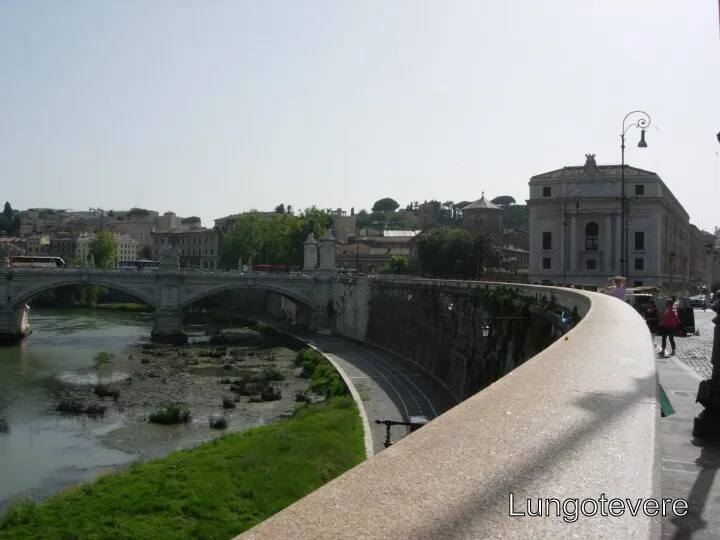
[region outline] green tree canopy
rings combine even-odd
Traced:
[[[111,233],[105,232],[99,232],[89,245],[89,252],[94,258],[94,263],[97,268],[107,268],[111,266],[116,262],[117,256],[117,247],[115,238]]]
[[[388,197],[389,198],[383,198],[375,202],[372,208],[372,212],[395,212],[400,206],[398,202],[393,199]]]
[[[494,204],[504,208],[512,205],[516,204],[516,199],[511,196],[507,195],[503,195],[494,198],[490,201]]]
[[[303,264],[304,242],[311,231],[318,240],[332,224],[332,220],[326,211],[311,207],[295,215],[285,212],[269,216],[256,211],[248,212],[237,216],[235,230],[224,234],[222,238],[222,264],[227,268],[236,268],[240,257],[245,265],[251,257],[254,264],[266,264],[288,266],[299,266]]]
[[[136,217],[144,217],[149,215],[150,211],[146,209],[134,207],[129,210],[127,214],[128,219],[129,218]]]
[[[144,245],[141,251],[141,255],[142,259],[147,260],[151,260],[153,256],[153,251],[151,246],[147,245]]]
[[[485,235],[474,233],[464,229],[445,227],[439,227],[420,236],[417,241],[418,253],[422,273],[433,277],[442,278],[470,279],[480,277],[491,255],[493,247],[491,238]]]
[[[12,208],[9,202],[6,202],[2,214],[0,214],[0,233],[11,236],[17,236],[20,232],[20,217]]]
[[[392,256],[389,260],[380,270],[383,273],[404,274],[408,273],[409,262],[407,258],[403,256]]]

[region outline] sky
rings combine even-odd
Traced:
[[[432,199],[462,201],[508,194],[524,202],[530,176],[569,165],[583,165],[585,153],[596,153],[598,165],[619,163],[623,116],[632,110],[645,110],[651,117],[646,149],[636,148],[637,130],[628,131],[627,164],[658,172],[691,216],[691,222],[710,230],[720,222],[717,210],[720,176],[720,34],[717,2],[665,0],[546,0],[191,0],[0,0],[0,197],[19,209],[31,207],[128,209],[135,206],[201,217],[206,226],[215,218],[250,209],[270,210],[281,202],[298,208],[369,208],[377,198],[392,197],[402,205]]]

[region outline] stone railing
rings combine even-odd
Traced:
[[[619,499],[611,504],[615,515],[619,505],[660,497],[659,409],[655,357],[650,335],[641,317],[628,305],[609,296],[577,290],[525,285],[518,288],[554,295],[560,305],[588,306],[581,322],[566,335],[510,373],[388,449],[351,470],[242,535],[241,539],[355,539],[408,538],[429,540],[463,538],[660,538],[660,519],[639,512],[608,516],[608,500]],[[544,517],[525,516],[529,498],[535,513],[540,498]]]

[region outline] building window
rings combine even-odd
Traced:
[[[550,232],[543,232],[542,239],[542,250],[543,250],[547,251],[552,250],[552,233]]]
[[[644,285],[643,281],[634,281],[634,287],[640,287],[644,286]]]
[[[635,245],[635,251],[643,251],[645,250],[644,241],[644,232],[642,231],[637,231],[634,233]]]
[[[552,189],[551,191],[551,186],[544,186],[542,189],[542,196],[545,197],[551,197]]]
[[[589,222],[585,228],[585,247],[586,251],[597,251],[599,243],[599,228],[596,222]]]
[[[544,257],[542,261],[542,265],[544,270],[550,270],[551,268],[551,258],[547,257]]]
[[[638,184],[636,185],[635,186],[635,195],[637,196],[644,195],[645,191],[644,190],[644,185],[642,184]]]
[[[635,270],[638,271],[643,271],[644,269],[644,259],[642,258],[636,258],[635,261]]]
[[[586,262],[586,269],[589,270],[596,270],[596,260],[594,259],[587,259]]]

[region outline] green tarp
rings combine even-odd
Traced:
[[[671,415],[675,413],[675,411],[668,396],[661,385],[659,385],[660,395],[661,416],[666,417]]]

